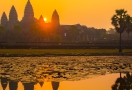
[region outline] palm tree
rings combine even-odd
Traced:
[[[113,84],[111,88],[113,89],[111,90],[132,90],[132,73],[131,75],[128,71],[124,77],[120,77],[116,79],[115,84]]]
[[[121,35],[126,29],[127,31],[127,21],[128,23],[127,18],[130,17],[127,13],[128,12],[123,9],[118,9],[120,10],[116,10],[116,14],[114,15],[113,16],[111,20],[112,20],[112,24],[115,28],[116,30],[120,35],[119,48],[119,52],[122,52],[121,41]]]

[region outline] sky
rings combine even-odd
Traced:
[[[60,23],[63,25],[67,25],[78,24],[85,25],[88,27],[103,28],[108,30],[110,28],[114,28],[111,24],[111,17],[115,14],[115,10],[118,9],[124,9],[128,11],[128,14],[132,16],[132,0],[30,0],[30,1],[32,5],[34,10],[34,14],[37,19],[41,16],[39,15],[43,15],[43,17],[47,18],[47,22],[49,22],[51,21],[51,17],[54,10],[56,9],[60,17]],[[0,17],[1,17],[3,12],[6,12],[7,16],[9,16],[9,12],[11,8],[12,5],[14,5],[17,11],[18,15],[18,19],[21,20],[24,14],[24,9],[26,4],[28,0],[0,0]]]

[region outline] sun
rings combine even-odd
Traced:
[[[47,21],[47,18],[44,18],[44,21]]]

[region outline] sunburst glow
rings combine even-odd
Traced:
[[[47,18],[44,18],[44,21],[47,21]]]

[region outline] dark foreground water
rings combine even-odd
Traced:
[[[132,68],[132,57],[122,56],[123,57],[117,56],[88,56],[83,56],[79,57],[75,56],[67,57],[69,56],[63,57],[58,57],[9,57],[1,57],[0,60],[0,90],[132,90],[132,74],[131,76]]]

